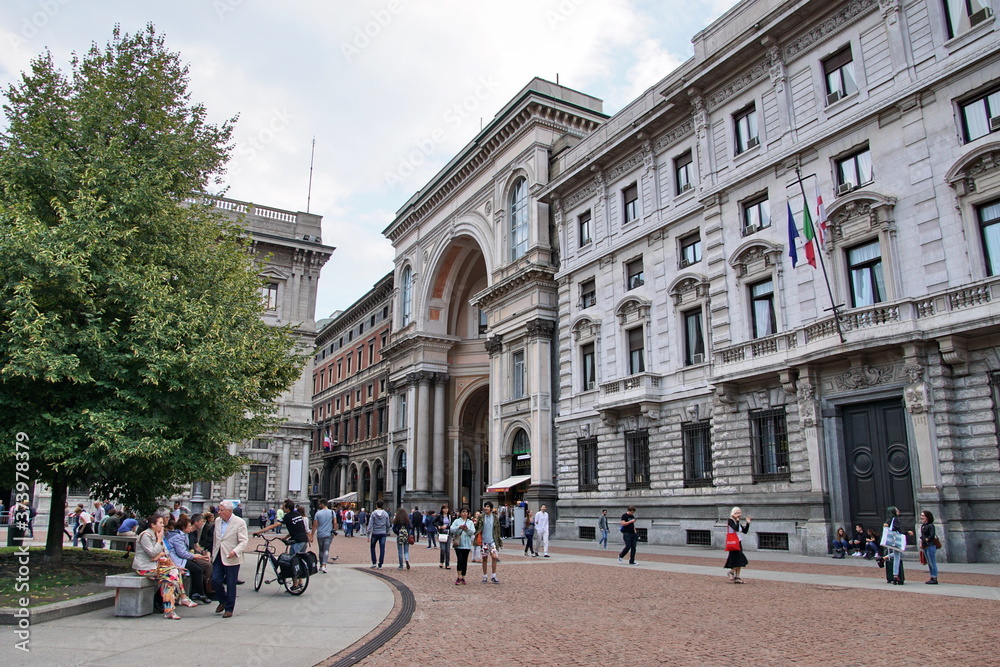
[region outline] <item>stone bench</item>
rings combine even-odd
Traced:
[[[106,576],[105,586],[116,589],[115,600],[115,616],[130,617],[140,617],[154,613],[154,598],[157,588],[157,584],[151,580],[134,573],[126,573]]]

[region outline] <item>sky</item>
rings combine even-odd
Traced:
[[[290,211],[307,211],[323,216],[323,242],[337,248],[323,270],[317,294],[317,320],[351,305],[393,268],[394,249],[382,234],[400,207],[436,173],[535,75],[603,99],[605,113],[614,114],[692,55],[691,37],[735,4],[735,0],[401,0],[256,1],[252,0],[4,0],[0,5],[0,84],[5,90],[46,48],[67,72],[71,55],[110,41],[115,24],[132,34],[150,22],[189,66],[191,99],[206,105],[210,121],[219,123],[238,114],[232,158],[224,178],[225,196]],[[315,152],[310,196],[310,160],[314,138]]]

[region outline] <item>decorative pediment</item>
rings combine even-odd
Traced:
[[[741,279],[770,271],[773,266],[780,265],[783,246],[761,239],[755,239],[745,243],[733,253],[729,261],[730,266],[735,270],[738,279]]]
[[[274,266],[267,266],[260,271],[259,276],[271,279],[285,281],[290,280],[292,276],[291,272],[279,268]]]
[[[897,199],[873,191],[859,190],[837,199],[827,212],[827,243],[826,248],[830,250],[841,241],[865,234],[867,232],[894,228],[893,210]]]
[[[982,176],[996,172],[1000,169],[1000,142],[992,142],[973,151],[959,160],[955,164],[946,174],[946,180],[950,186],[956,189],[958,195],[962,196],[977,192],[977,180]]]
[[[572,332],[575,341],[585,341],[597,337],[602,321],[593,319],[589,317],[580,317],[572,326]]]
[[[707,278],[701,274],[687,273],[679,276],[672,282],[668,288],[668,294],[672,297],[675,306],[679,306],[683,303],[688,302],[708,297],[709,283]]]
[[[624,325],[637,322],[644,321],[648,318],[651,304],[649,300],[639,297],[631,296],[625,298],[616,308],[615,312],[619,319],[620,324]]]

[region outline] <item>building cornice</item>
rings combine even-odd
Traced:
[[[500,281],[476,294],[470,300],[470,304],[485,310],[491,308],[500,300],[529,288],[533,289],[541,286],[555,290],[559,287],[554,277],[555,271],[554,267],[538,265],[531,265],[517,273]]]

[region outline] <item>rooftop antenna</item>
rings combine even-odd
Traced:
[[[312,140],[312,145],[310,163],[309,177],[307,197],[307,213],[310,213],[311,197],[311,192],[313,173],[316,139],[315,141],[315,135]]]
[[[560,81],[559,77],[559,74],[557,71],[556,78],[556,83],[558,86]]]

